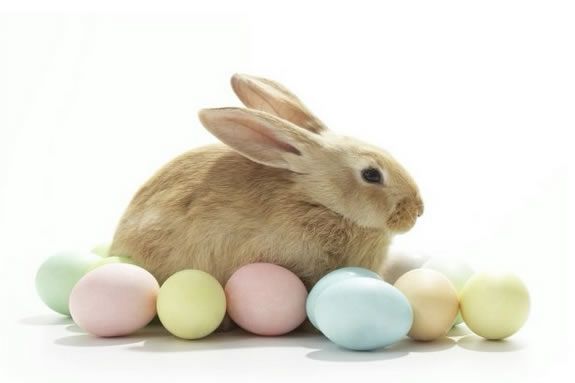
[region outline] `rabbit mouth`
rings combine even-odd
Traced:
[[[395,209],[387,221],[387,226],[392,230],[398,232],[405,232],[409,230],[414,226],[416,222],[418,217],[422,215],[423,211],[423,205],[421,204],[414,203],[406,199],[404,199],[398,203]]]

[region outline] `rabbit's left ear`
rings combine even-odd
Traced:
[[[322,138],[278,117],[257,110],[238,108],[218,108],[214,109],[204,109],[199,112],[199,117],[204,127],[220,140],[250,160],[272,167],[287,169],[300,173],[305,173],[313,163],[311,156],[322,147]]]
[[[317,134],[321,133],[327,129],[323,123],[309,111],[297,97],[281,84],[268,79],[242,74],[236,74],[232,76],[231,84],[234,91],[243,104],[249,108],[263,111],[284,119],[300,127]]]

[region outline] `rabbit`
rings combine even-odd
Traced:
[[[223,143],[202,147],[186,152],[165,165],[136,193],[119,222],[110,250],[111,255],[128,255],[162,282],[178,271],[185,269],[200,269],[212,275],[223,285],[238,268],[253,262],[269,262],[288,268],[301,279],[308,290],[326,273],[343,266],[359,266],[378,272],[382,267],[393,235],[410,230],[424,211],[418,187],[405,169],[387,152],[375,146],[333,133],[303,105],[299,99],[279,83],[267,79],[235,73],[231,80],[232,88],[246,108],[231,107],[200,110],[199,118],[204,127]]]

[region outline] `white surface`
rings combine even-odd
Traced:
[[[0,3],[0,55],[0,220],[1,252],[0,381],[96,381],[138,377],[140,381],[194,381],[220,378],[298,381],[375,379],[385,381],[570,381],[568,361],[573,359],[573,267],[571,241],[568,169],[569,132],[574,126],[574,11],[569,1],[393,2],[379,6],[358,0],[349,5],[235,1],[136,3],[126,1],[70,2],[13,1]],[[489,267],[513,270],[525,280],[532,294],[532,314],[525,328],[506,343],[482,343],[472,336],[431,344],[402,343],[388,350],[369,353],[344,352],[318,336],[303,335],[280,338],[218,335],[199,342],[181,342],[156,330],[132,337],[108,340],[93,339],[42,306],[34,293],[33,278],[39,263],[51,252],[68,247],[87,248],[112,236],[116,221],[138,187],[163,163],[188,148],[215,141],[198,123],[195,112],[202,107],[238,105],[227,81],[235,71],[268,76],[287,85],[334,130],[367,140],[388,149],[408,168],[421,187],[427,212],[410,233],[397,238],[395,245],[436,254],[460,255],[478,269]]]

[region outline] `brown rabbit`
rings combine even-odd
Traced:
[[[424,210],[416,185],[406,171],[385,151],[354,139],[333,134],[291,93],[281,85],[266,79],[243,75],[234,75],[231,80],[234,91],[249,109],[237,108],[204,109],[198,114],[202,124],[224,144],[202,147],[183,154],[160,169],[136,194],[119,223],[111,249],[111,254],[127,254],[152,273],[161,283],[177,271],[184,269],[199,269],[208,272],[224,284],[233,272],[241,266],[255,262],[271,262],[288,268],[300,277],[308,289],[320,278],[330,271],[343,266],[360,266],[376,271],[380,270],[393,235],[410,229]]]

